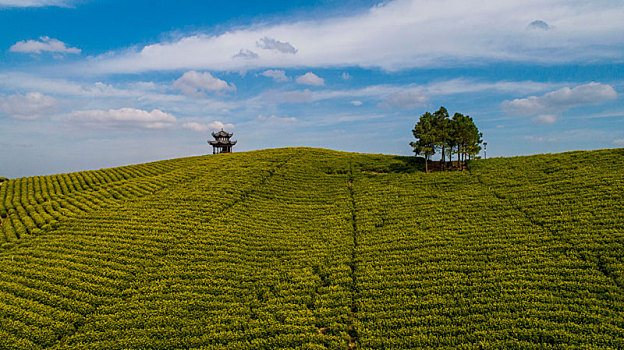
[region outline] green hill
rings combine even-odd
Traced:
[[[624,149],[607,150],[472,161],[467,172],[423,174],[413,158],[348,153],[306,148],[290,148],[186,158],[94,171],[7,180],[0,187],[0,349],[273,349],[278,348],[329,349],[498,348],[624,348]]]

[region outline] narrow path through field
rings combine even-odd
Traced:
[[[351,305],[350,314],[348,320],[348,332],[350,339],[348,346],[348,349],[352,349],[356,347],[358,343],[358,333],[354,323],[355,315],[357,311],[356,299],[357,295],[357,275],[356,277],[357,267],[356,263],[358,243],[358,232],[356,208],[356,204],[353,186],[354,178],[352,164],[350,167],[348,183],[347,184],[351,200],[352,228],[352,232],[353,244],[351,254],[351,259],[349,265],[351,270],[350,273],[352,281],[351,289]]]
[[[565,244],[567,247],[574,247],[575,245],[571,238],[561,234],[553,230],[549,227],[536,220],[524,209],[509,199],[502,195],[485,183],[480,175],[476,175],[478,181],[482,186],[485,189],[494,195],[498,199],[506,202],[515,210],[520,213],[533,225],[547,232],[554,238]],[[603,274],[606,277],[615,285],[622,290],[624,290],[624,286],[618,282],[617,278],[613,275],[600,263],[604,259],[600,256],[598,256],[599,263],[596,263],[587,257],[585,253],[575,250],[576,254],[574,256],[579,258],[584,262]],[[565,252],[569,254],[572,248],[567,248],[569,250]]]

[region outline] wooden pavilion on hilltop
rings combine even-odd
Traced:
[[[213,154],[226,153],[232,153],[232,147],[238,142],[230,140],[233,134],[234,133],[227,133],[222,129],[218,133],[213,132],[212,135],[215,139],[207,142],[213,147]]]

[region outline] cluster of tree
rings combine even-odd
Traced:
[[[457,155],[457,169],[462,169],[466,161],[470,159],[481,151],[482,135],[474,123],[471,117],[456,112],[451,119],[448,112],[443,106],[438,111],[431,113],[427,112],[422,115],[412,131],[416,141],[410,143],[415,154],[424,156],[425,160],[425,170],[429,173],[429,159],[439,151],[441,155],[440,164],[440,170],[453,169],[452,155]]]

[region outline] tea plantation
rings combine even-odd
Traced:
[[[624,348],[624,149],[480,160],[470,162],[468,171],[424,174],[415,158],[347,153],[311,148],[287,148],[186,158],[101,170],[7,180],[0,187],[0,349],[318,349],[513,348],[517,349]]]

